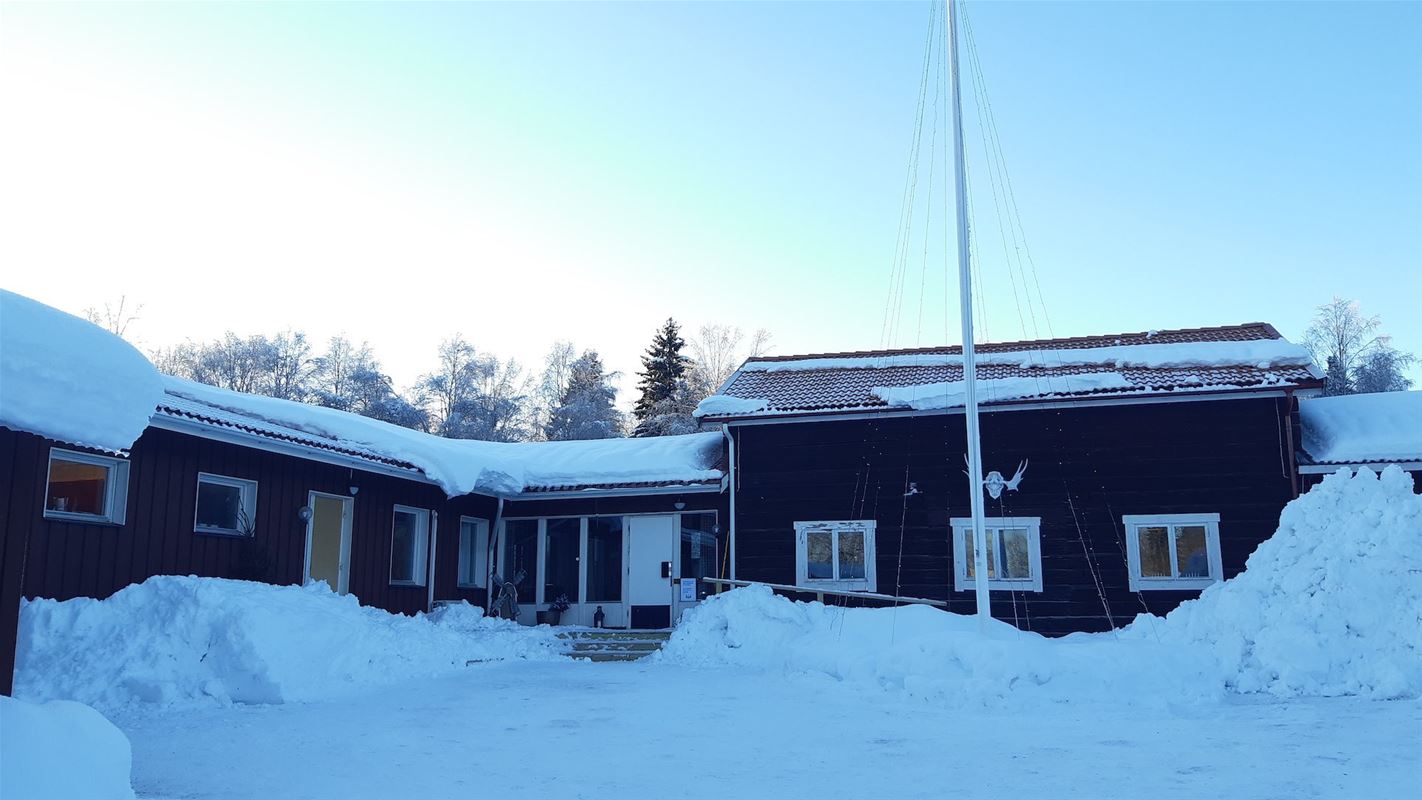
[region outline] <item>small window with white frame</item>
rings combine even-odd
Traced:
[[[1181,514],[1125,515],[1123,519],[1126,530],[1130,590],[1134,591],[1149,590],[1189,590],[1202,589],[1223,580],[1219,535],[1219,513],[1194,513]]]
[[[125,521],[129,463],[123,459],[67,450],[55,447],[50,450],[48,468],[44,517],[49,519],[122,525]]]
[[[206,473],[198,473],[194,532],[199,533],[238,536],[251,536],[254,531],[258,483],[254,481]]]
[[[992,590],[1008,590],[1038,592],[1043,591],[1040,538],[1040,517],[994,517],[984,519],[987,545],[988,588]],[[952,518],[955,591],[976,590],[976,567],[972,518]]]
[[[396,585],[424,586],[426,582],[429,517],[428,510],[396,505],[393,512],[390,583]]]
[[[872,520],[796,522],[797,586],[855,591],[877,592],[875,545],[876,522]]]
[[[488,548],[489,544],[489,521],[481,518],[463,517],[460,520],[460,531],[458,559],[458,586],[462,588],[484,588],[486,584]]]

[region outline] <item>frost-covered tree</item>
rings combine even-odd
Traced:
[[[268,377],[265,394],[277,398],[301,401],[307,399],[310,391],[310,379],[313,368],[312,348],[303,332],[287,330],[267,340]]]
[[[1367,354],[1353,372],[1352,379],[1352,391],[1358,393],[1369,393],[1399,391],[1406,391],[1412,386],[1412,382],[1404,373],[1417,360],[1414,355],[1399,351],[1384,342]]]
[[[1387,335],[1381,332],[1381,320],[1377,315],[1365,316],[1356,302],[1334,296],[1332,301],[1318,307],[1315,316],[1302,338],[1316,362],[1325,364],[1326,381],[1325,394],[1332,395],[1405,389],[1412,384],[1403,373],[1414,360],[1414,355],[1393,348]]]
[[[440,344],[437,370],[422,377],[417,385],[420,406],[429,416],[430,432],[451,438],[478,439],[497,441],[516,441],[528,438],[525,408],[527,397],[527,387],[520,367],[513,361],[503,362],[491,355],[480,353],[461,336],[455,335]]]
[[[537,436],[543,436],[549,427],[553,412],[560,404],[568,385],[572,364],[578,357],[573,344],[568,341],[561,340],[554,343],[546,357],[543,372],[539,381],[533,392],[532,405],[533,428]]]
[[[655,422],[655,418],[669,415],[690,417],[691,408],[686,405],[690,398],[686,377],[689,360],[682,352],[685,342],[674,319],[668,318],[655,335],[652,343],[642,357],[643,371],[639,373],[639,396],[634,405],[633,414],[638,422],[634,435],[662,435],[656,431],[667,428],[669,422]]]
[[[322,406],[344,410],[352,410],[362,392],[357,382],[357,375],[379,371],[379,366],[368,344],[364,342],[357,346],[340,334],[330,339],[325,353],[314,359],[311,380],[312,402]]]
[[[132,323],[138,320],[143,307],[141,302],[132,306],[128,306],[126,295],[121,295],[117,303],[105,303],[102,311],[96,307],[88,307],[84,312],[85,319],[104,328],[110,332],[124,338]]]
[[[358,414],[414,429],[425,429],[427,417],[416,405],[397,393],[390,377],[384,373],[367,343],[355,346],[342,335],[331,338],[325,353],[315,359],[310,381],[309,402]]]
[[[743,331],[738,327],[715,324],[707,324],[700,327],[697,335],[689,340],[688,347],[692,358],[686,379],[691,393],[697,402],[715,392],[747,358],[763,355],[769,349],[770,335],[765,329],[758,329],[743,349],[741,345],[745,338]]]
[[[549,441],[610,438],[620,435],[622,428],[622,416],[614,406],[616,391],[612,385],[615,375],[606,373],[597,351],[586,351],[569,365],[566,383],[558,403],[551,412],[543,434]]]

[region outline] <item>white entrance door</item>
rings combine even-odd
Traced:
[[[631,628],[665,628],[671,626],[671,610],[674,597],[674,585],[669,573],[674,561],[676,525],[674,515],[629,516],[627,571],[626,585]]]
[[[311,491],[309,495],[308,506],[312,512],[307,524],[306,573],[307,582],[326,581],[333,591],[344,594],[348,591],[353,498]]]

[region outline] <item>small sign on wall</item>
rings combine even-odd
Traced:
[[[684,602],[691,602],[696,600],[696,589],[697,579],[693,578],[681,578],[679,583],[680,589],[680,600]]]

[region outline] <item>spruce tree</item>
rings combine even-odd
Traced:
[[[634,416],[640,422],[657,413],[675,399],[684,394],[682,388],[689,360],[681,352],[685,344],[679,332],[679,325],[669,317],[655,335],[653,341],[642,358],[643,371],[639,373],[640,379],[638,388],[641,393],[634,406]]]
[[[1324,392],[1325,396],[1345,395],[1354,393],[1347,370],[1340,357],[1336,356],[1328,356],[1325,372],[1325,383]]]

